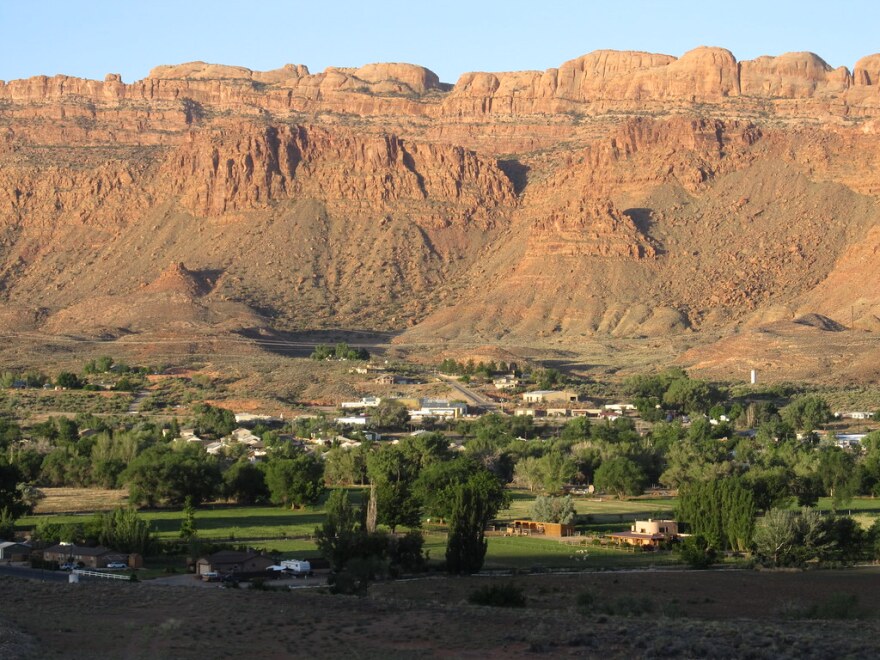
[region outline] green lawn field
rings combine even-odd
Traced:
[[[514,568],[518,569],[547,568],[591,569],[641,567],[669,564],[678,561],[675,554],[638,552],[591,545],[592,536],[615,530],[626,530],[634,519],[671,517],[677,501],[669,497],[622,500],[590,498],[574,498],[579,517],[578,531],[586,536],[581,544],[564,543],[546,538],[490,536],[485,569]],[[317,549],[311,535],[324,519],[323,505],[296,510],[273,506],[239,506],[218,503],[197,508],[195,520],[199,537],[207,541],[221,541],[244,544],[278,553],[285,557],[316,555]],[[160,539],[169,541],[177,538],[184,513],[174,510],[141,511],[142,516],[153,525]],[[857,498],[840,509],[840,513],[852,514],[863,526],[869,526],[880,513],[880,499]],[[502,522],[530,517],[529,509],[535,495],[523,491],[513,491],[510,507],[499,512],[497,519]],[[444,527],[435,524],[425,526],[425,549],[429,551],[431,560],[444,560],[447,534]],[[54,523],[84,523],[94,514],[49,514],[29,516],[18,521],[17,528],[26,531],[45,519]],[[821,510],[831,510],[831,499],[824,498],[818,503]],[[352,489],[352,500],[360,502],[362,494],[360,490]]]

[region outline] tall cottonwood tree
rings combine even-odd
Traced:
[[[719,549],[731,549],[742,552],[750,547],[754,531],[756,508],[753,494],[739,478],[731,477],[718,480],[689,483],[680,490],[677,515],[680,520],[689,523],[691,533],[703,535],[712,547]]]
[[[458,485],[452,492],[452,504],[449,525],[449,534],[446,552],[447,571],[453,574],[468,574],[478,572],[483,564],[487,548],[485,529],[489,522],[507,501],[507,494],[499,480],[487,470],[481,469],[472,474],[467,481]]]

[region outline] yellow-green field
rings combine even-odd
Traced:
[[[576,569],[648,566],[668,563],[677,560],[673,554],[636,552],[592,545],[592,537],[610,530],[625,530],[634,519],[667,517],[673,515],[676,498],[636,498],[625,500],[590,498],[575,498],[576,509],[581,518],[579,530],[585,536],[579,540],[564,542],[547,538],[490,536],[485,569],[571,568]],[[199,537],[207,541],[241,543],[279,553],[284,556],[313,555],[318,551],[311,535],[324,519],[323,506],[294,510],[273,506],[243,506],[215,503],[199,508],[196,513],[196,524]],[[36,514],[17,521],[20,530],[30,529],[41,521],[60,523],[83,523],[90,513],[104,511],[126,505],[126,491],[118,490],[45,488],[46,498],[41,501]],[[140,512],[152,524],[160,539],[170,541],[178,538],[183,515],[180,510],[154,510]],[[865,527],[870,526],[880,512],[880,500],[869,498],[855,498],[841,513],[850,513]],[[500,522],[529,517],[534,495],[525,491],[512,491],[511,505],[496,516]],[[425,549],[429,551],[431,560],[444,560],[447,533],[442,525],[425,526]],[[831,499],[823,498],[819,503],[819,509],[831,510]],[[359,503],[362,492],[352,488],[352,499]]]

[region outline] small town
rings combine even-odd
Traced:
[[[500,573],[670,565],[791,566],[811,562],[872,562],[879,546],[872,502],[880,477],[875,460],[880,444],[874,414],[867,410],[833,410],[820,394],[801,393],[793,386],[762,386],[754,369],[740,383],[720,384],[693,379],[677,368],[608,385],[546,367],[447,358],[437,365],[378,361],[343,344],[318,347],[301,363],[345,381],[364,396],[279,412],[235,412],[224,405],[209,377],[196,372],[131,366],[107,356],[86,362],[79,374],[3,374],[5,404],[23,417],[4,422],[3,438],[10,468],[26,479],[4,505],[1,557],[8,565],[67,572],[69,579],[130,579],[189,584],[269,584],[272,588],[329,585],[331,590],[364,592],[373,581],[404,575],[487,570]],[[17,399],[32,395],[44,405],[92,405],[91,394],[121,399],[120,413],[27,414]],[[811,549],[794,536],[780,548],[762,539],[806,515],[822,526],[824,542]],[[480,489],[489,502],[455,548],[456,501],[469,488]],[[344,544],[356,558],[375,544],[368,568],[350,569],[337,538],[343,519],[352,538]],[[75,499],[101,503],[89,511]]]
[[[879,3],[857,0],[831,5],[743,0],[722,9],[693,3],[448,2],[91,2],[0,2],[0,269],[0,660],[529,658],[821,660],[880,657],[880,102]]]

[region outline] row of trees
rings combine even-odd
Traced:
[[[445,567],[452,574],[476,573],[482,567],[487,549],[485,530],[489,522],[508,501],[508,494],[497,477],[483,467],[464,457],[442,460],[435,454],[412,455],[412,447],[399,451],[395,446],[386,446],[372,454],[369,462],[372,481],[369,502],[358,511],[351,505],[346,490],[333,491],[328,501],[326,522],[315,531],[318,547],[331,563],[339,581],[348,589],[359,590],[379,572],[395,565],[410,569],[421,564],[421,535],[416,531],[425,515],[446,519],[449,528]],[[400,524],[412,528],[402,537],[393,533]],[[392,530],[390,535],[377,530],[377,524],[385,524]]]
[[[347,343],[341,342],[334,346],[326,345],[317,345],[310,357],[314,360],[370,360],[370,354],[366,349],[350,347]]]
[[[451,358],[446,358],[437,367],[438,371],[445,374],[456,375],[476,376],[486,378],[490,378],[497,374],[518,373],[518,365],[515,363],[509,363],[502,361],[497,363],[492,360],[485,362],[482,361],[476,362],[472,359],[461,362]]]
[[[88,383],[88,376],[110,374],[120,376],[113,385],[113,389],[119,391],[131,391],[138,388],[142,381],[141,376],[156,370],[149,367],[134,367],[108,356],[104,356],[87,361],[83,367],[81,374],[65,370],[60,372],[53,378],[40,371],[32,370],[23,372],[5,371],[0,374],[0,388],[11,388],[17,385],[34,388],[52,385],[68,389],[88,389],[95,390],[102,389],[97,385]]]

